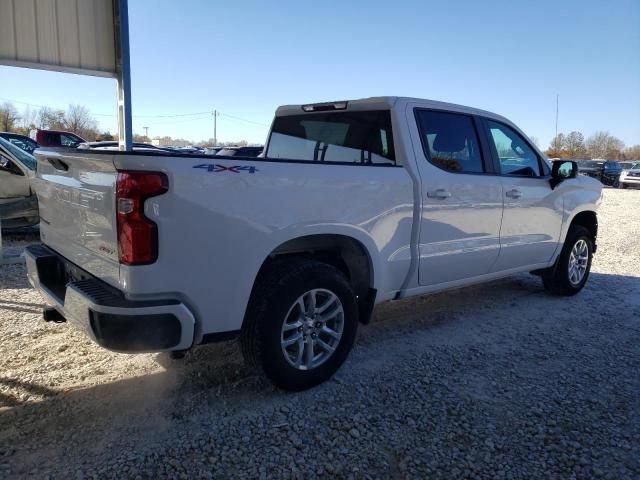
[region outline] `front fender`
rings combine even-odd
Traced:
[[[563,189],[563,222],[559,248],[560,250],[565,240],[570,226],[575,217],[580,213],[587,211],[596,212],[601,204],[603,196],[602,185],[599,181],[587,176],[580,176],[570,181],[566,181],[558,187]]]

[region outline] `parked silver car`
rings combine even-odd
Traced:
[[[14,145],[3,138],[0,138],[0,219],[3,228],[16,228],[34,225],[39,222],[39,218],[37,198],[31,187],[31,179],[35,176],[36,159],[30,154]]]

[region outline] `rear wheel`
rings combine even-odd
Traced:
[[[248,362],[259,366],[270,380],[279,387],[288,390],[302,390],[316,385],[330,378],[343,363],[352,347],[357,329],[358,313],[355,296],[344,274],[333,266],[312,260],[295,260],[286,262],[279,262],[260,278],[250,305],[241,337],[243,354]]]
[[[594,240],[590,232],[584,227],[577,225],[572,225],[569,230],[561,253],[554,267],[544,270],[542,276],[543,283],[546,290],[554,294],[563,295],[573,295],[579,292],[584,286],[589,276],[592,259]]]

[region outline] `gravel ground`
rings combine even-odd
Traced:
[[[379,306],[372,324],[360,329],[355,350],[334,379],[312,390],[297,394],[280,392],[245,368],[235,342],[197,348],[182,361],[171,361],[165,354],[125,355],[103,351],[67,325],[45,324],[40,318],[41,298],[27,283],[23,266],[2,266],[0,284],[0,478],[40,477],[67,478],[334,478],[640,478],[640,191],[607,190],[600,214],[599,248],[586,289],[574,298],[555,298],[545,294],[537,277],[522,275],[477,287]],[[26,234],[5,242],[15,249],[38,239]]]

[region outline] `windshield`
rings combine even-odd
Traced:
[[[8,136],[10,137],[2,137],[14,145],[31,154],[38,146],[34,141],[20,137]]]
[[[0,137],[0,145],[6,150],[14,157],[30,170],[36,170],[36,159],[30,154],[26,152],[12,144],[8,141]]]

